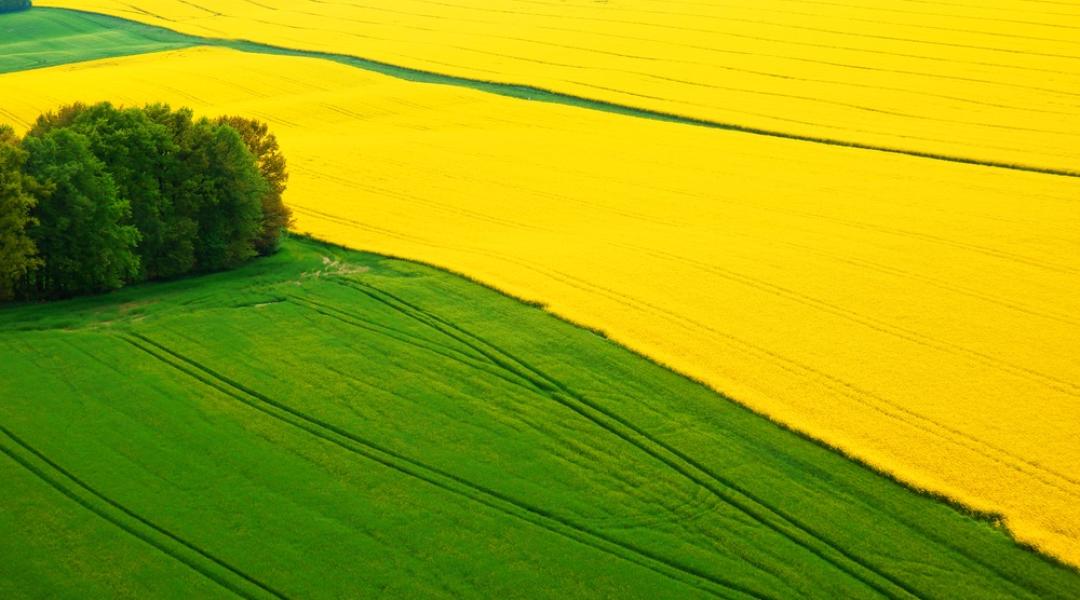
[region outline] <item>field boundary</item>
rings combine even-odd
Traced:
[[[153,29],[189,39],[195,45],[233,49],[241,52],[321,59],[412,82],[464,87],[496,95],[518,99],[556,104],[638,118],[822,145],[886,153],[930,160],[1072,178],[1080,178],[1080,171],[989,160],[864,143],[842,139],[811,136],[692,117],[675,113],[642,108],[555,91],[532,85],[471,78],[451,75],[345,54],[291,48],[251,41],[190,35],[124,18],[84,10],[47,7],[37,7],[33,10],[39,10],[83,14],[108,22]]]
[[[133,21],[126,21],[125,26],[125,33],[132,34],[148,44],[157,44],[162,47],[133,53],[127,49],[117,50],[112,49],[75,60],[55,62],[40,58],[35,64],[10,68],[0,67],[0,75],[30,70],[76,64],[98,60],[181,50],[201,45],[201,41],[194,37],[171,30]],[[84,11],[65,11],[77,15],[87,22],[97,22],[111,18],[101,14]],[[44,7],[35,7],[30,11],[22,11],[10,15],[22,17],[27,15],[40,14],[33,11],[49,12],[63,10]]]
[[[334,248],[344,252],[364,252],[390,260],[399,261],[437,270],[465,280],[530,307],[536,308],[553,317],[576,328],[584,330],[602,338],[607,342],[679,377],[692,382],[740,410],[765,420],[777,427],[861,467],[908,491],[945,505],[966,517],[1002,532],[1014,544],[1056,567],[1080,574],[1080,566],[1074,565],[1042,550],[1033,544],[1021,540],[1010,530],[1004,514],[977,509],[943,493],[919,487],[899,477],[894,473],[874,465],[844,449],[829,443],[770,415],[753,409],[700,379],[610,337],[605,331],[577,321],[551,309],[546,303],[517,295],[470,275],[438,264],[404,256],[349,247],[305,233],[290,231],[289,238],[300,243]]]

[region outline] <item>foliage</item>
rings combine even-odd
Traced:
[[[288,179],[286,160],[280,149],[275,135],[271,133],[267,124],[254,119],[237,116],[229,116],[219,118],[218,123],[230,126],[239,133],[250,152],[254,155],[263,179],[268,183],[268,189],[262,198],[262,221],[260,233],[255,243],[256,250],[262,255],[271,254],[277,250],[281,237],[292,221],[291,211],[283,202],[283,194],[286,188]]]
[[[103,162],[93,155],[88,138],[70,129],[58,128],[37,136],[26,137],[22,144],[28,154],[26,173],[44,183],[34,211],[35,221],[28,230],[39,251],[43,264],[31,273],[28,294],[39,297],[60,297],[83,293],[101,292],[121,287],[138,273],[139,261],[134,249],[140,237],[137,228],[126,223],[130,217],[130,204],[120,196],[116,185]]]
[[[200,271],[211,271],[232,268],[257,255],[255,243],[261,231],[262,211],[262,200],[269,186],[262,178],[251,154],[236,131],[229,126],[216,124],[205,119],[193,123],[179,141],[184,178],[183,193],[197,205],[196,268]]]
[[[196,271],[210,271],[233,267],[257,254],[256,243],[262,230],[262,201],[272,186],[261,175],[255,160],[237,131],[228,125],[203,119],[196,120],[191,110],[184,108],[174,110],[166,104],[152,104],[145,108],[147,116],[170,131],[179,148],[180,153],[175,174],[167,181],[168,191],[176,200],[179,209],[196,216],[197,225],[196,244]]]
[[[31,0],[0,0],[0,13],[14,12],[19,11],[26,10],[32,7]]]
[[[10,127],[0,126],[0,300],[10,299],[13,295],[17,284],[23,280],[27,272],[37,267],[41,262],[36,258],[37,250],[26,229],[35,223],[29,213],[35,204],[33,182],[24,172],[27,155],[18,145],[14,132]]]
[[[132,214],[131,223],[140,231],[141,239],[137,250],[141,266],[140,280],[172,277],[192,271],[195,264],[194,250],[196,224],[192,216],[176,208],[173,197],[165,192],[172,178],[179,176],[179,148],[167,127],[152,120],[144,110],[136,108],[119,109],[106,102],[89,106],[77,103],[40,117],[31,130],[31,135],[38,135],[52,128],[69,127],[86,136],[96,157],[103,161],[117,185],[120,196],[130,201]]]
[[[0,286],[0,298],[9,297],[21,278],[20,298],[51,298],[114,289],[131,282],[233,268],[259,254],[273,253],[290,216],[281,199],[287,179],[284,157],[265,123],[239,117],[195,120],[191,110],[158,103],[141,108],[121,108],[104,101],[96,104],[73,103],[43,114],[34,121],[19,149],[11,130],[5,130],[3,154],[4,180],[0,219],[0,250],[9,254]],[[41,250],[40,260],[32,257],[35,242]]]
[[[89,108],[87,104],[80,102],[75,102],[70,104],[64,105],[54,110],[44,112],[36,118],[26,134],[28,136],[40,136],[52,130],[71,126],[77,117]]]

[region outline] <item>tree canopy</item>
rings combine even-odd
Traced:
[[[279,147],[276,137],[271,133],[267,124],[259,121],[238,116],[228,116],[219,118],[218,123],[229,126],[237,131],[255,158],[261,175],[268,185],[267,191],[262,198],[262,223],[259,235],[255,242],[256,250],[262,255],[267,255],[277,251],[282,234],[292,222],[292,211],[284,204],[283,195],[287,185],[288,177],[286,160]]]
[[[0,300],[10,299],[14,295],[16,286],[29,271],[40,266],[36,247],[28,232],[28,228],[35,223],[30,214],[36,203],[33,194],[33,182],[25,172],[27,154],[20,146],[11,127],[0,126]]]
[[[8,12],[12,12],[24,10],[31,8],[32,4],[30,0],[0,0],[0,13]]]
[[[101,103],[70,105],[40,116],[20,142],[8,128],[0,131],[0,297],[53,298],[114,289],[128,283],[233,268],[255,256],[274,252],[291,215],[281,199],[287,179],[284,159],[274,137],[265,124],[246,118],[196,119],[191,110],[161,104],[129,109]]]
[[[267,193],[268,185],[259,173],[252,156],[236,131],[229,127],[205,121],[196,122],[182,143],[186,166],[189,170],[187,181],[198,200],[198,228],[196,250],[196,262],[201,270],[216,270],[232,268],[256,255],[255,242],[261,230],[262,208],[261,199]]]
[[[121,287],[138,273],[139,261],[134,250],[140,236],[136,227],[126,224],[130,216],[130,204],[120,196],[116,185],[103,162],[93,155],[89,140],[73,130],[62,128],[24,139],[23,146],[28,154],[26,173],[44,184],[34,210],[35,223],[28,229],[42,260],[42,265],[31,273],[29,290],[34,296],[57,297],[105,291]]]
[[[85,136],[94,155],[103,162],[116,184],[120,197],[127,199],[131,207],[131,222],[140,232],[141,238],[136,250],[140,260],[139,279],[152,279],[173,276],[191,271],[194,266],[193,236],[195,227],[190,214],[177,214],[172,197],[163,190],[166,179],[177,176],[178,146],[167,127],[151,120],[144,110],[135,108],[119,109],[108,103],[92,105],[75,104],[40,117],[31,130],[31,138],[58,128],[68,128]]]

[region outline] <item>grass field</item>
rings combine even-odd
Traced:
[[[201,48],[10,74],[0,77],[6,110],[23,126],[38,112],[72,100],[169,101],[212,114],[235,112],[271,121],[292,163],[290,202],[296,209],[299,229],[344,244],[437,263],[533,300],[707,383],[759,411],[845,450],[914,485],[1003,516],[1020,539],[1075,564],[1080,563],[1080,484],[1075,475],[1080,369],[1071,352],[1080,336],[1076,290],[1080,180],[823,146],[624,117],[549,103],[520,102],[458,86],[411,83],[327,61]],[[259,88],[236,80],[244,72]]]
[[[768,130],[1009,163],[1077,170],[1080,149],[1080,9],[1061,3],[1018,0],[975,2],[766,0],[703,2],[696,0],[623,0],[619,2],[522,0],[493,4],[455,0],[397,0],[393,2],[320,2],[224,0],[205,6],[183,0],[46,0],[38,4],[108,13],[202,36],[250,40],[294,48],[335,52],[474,79],[529,85],[578,96]]]
[[[0,40],[4,51],[0,54],[0,73],[52,66],[97,59],[175,49],[191,46],[195,41],[190,37],[159,28],[130,23],[121,28],[106,28],[99,17],[72,12],[61,14],[45,10],[33,10],[3,15],[0,21]]]
[[[0,471],[8,491],[0,502],[0,595],[7,597],[369,597],[717,597],[1070,598],[1080,594],[1080,575],[1018,547],[1001,531],[891,482],[595,335],[479,285],[432,268],[294,239],[279,254],[230,273],[138,287],[97,298],[0,309]]]

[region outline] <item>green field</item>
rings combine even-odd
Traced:
[[[103,297],[0,308],[0,469],[6,490],[0,505],[0,597],[368,597],[754,597],[1074,598],[1080,596],[1080,576],[1016,545],[1004,532],[894,483],[604,339],[479,285],[430,267],[293,239],[277,254],[234,272],[132,288]]]
[[[122,21],[83,13],[38,8],[28,11],[0,15],[0,73],[16,71],[112,57],[176,49],[194,45],[192,38],[162,29],[133,23],[118,27],[114,25]]]

